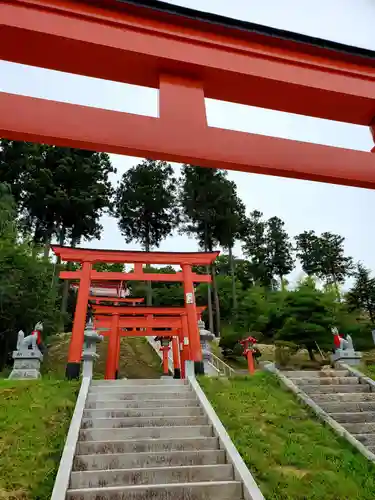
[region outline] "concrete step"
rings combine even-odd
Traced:
[[[73,472],[71,476],[70,489],[116,486],[139,485],[185,483],[205,481],[230,481],[234,479],[233,469],[232,465],[223,464],[221,465],[208,465],[173,467],[143,468],[133,469],[121,469],[86,471]]]
[[[179,399],[167,399],[155,400],[157,399],[147,400],[142,398],[138,400],[129,400],[123,401],[119,400],[93,401],[86,403],[86,409],[119,409],[142,408],[151,408],[184,407],[191,407],[193,406],[198,407],[199,405],[198,401],[192,397],[193,398]]]
[[[140,393],[132,389],[133,392],[125,393],[127,392],[110,392],[104,391],[97,393],[89,393],[87,397],[87,403],[102,401],[133,401],[154,400],[166,400],[187,399],[193,399],[193,393],[184,391],[176,391],[176,387],[174,387],[174,392],[161,392],[157,391]],[[149,391],[150,391],[150,387],[144,387]]]
[[[162,439],[175,438],[204,437],[213,437],[213,430],[211,425],[200,425],[194,426],[191,425],[187,426],[161,427],[137,427],[121,428],[93,429],[81,430],[79,434],[79,440],[84,441],[122,440],[135,439],[160,438]]]
[[[156,386],[154,385],[109,385],[104,387],[99,385],[90,387],[89,391],[89,395],[101,393],[102,394],[131,394],[135,393],[137,394],[150,393],[150,392],[158,394],[159,393],[173,393],[177,391],[184,394],[192,392],[190,386],[186,385],[166,384],[161,384]]]
[[[295,384],[300,386],[313,385],[355,385],[359,384],[359,379],[356,377],[318,377],[320,378],[315,377],[307,378],[308,377],[298,378],[290,377],[290,380],[294,382]]]
[[[343,393],[321,394],[313,394],[312,399],[318,403],[322,402],[326,403],[339,402],[355,403],[362,402],[375,402],[375,393],[370,392],[366,393]]]
[[[202,416],[204,411],[196,405],[195,407],[176,407],[154,408],[117,409],[113,408],[111,409],[102,409],[84,410],[83,418],[86,419],[111,418],[142,417],[157,417],[176,416],[180,417],[185,416]]]
[[[282,374],[290,378],[311,378],[316,377],[314,378],[335,377],[345,377],[349,375],[349,370],[335,370],[326,370],[322,371],[318,370],[306,370],[298,371],[300,370],[292,371],[282,371]]]
[[[359,434],[354,434],[354,436],[357,440],[361,442],[366,446],[372,447],[372,445],[375,449],[375,433],[357,433]]]
[[[367,411],[360,411],[358,412],[349,412],[335,413],[331,413],[330,416],[338,422],[341,423],[348,423],[375,422],[375,412]]]
[[[363,423],[342,423],[341,425],[352,434],[364,434],[375,433],[375,422],[365,422]]]
[[[152,379],[129,379],[107,380],[93,380],[90,385],[90,387],[97,386],[101,386],[105,387],[112,386],[137,385],[186,385],[189,383],[185,380],[177,379],[173,379],[173,377],[168,378]]]
[[[68,490],[66,500],[169,500],[207,500],[211,499],[220,500],[239,500],[243,498],[242,493],[242,484],[236,481],[228,482],[205,482],[191,483],[169,484],[162,484],[150,486],[138,486],[116,487],[79,489],[77,490]]]
[[[104,428],[117,428],[140,427],[162,427],[200,425],[207,425],[208,421],[206,416],[171,416],[169,417],[136,417],[114,418],[106,418],[82,419],[81,427],[82,429],[95,428],[103,429]]]
[[[307,385],[303,387],[303,391],[310,395],[315,394],[344,393],[367,392],[369,392],[369,386],[364,384],[359,384],[355,385],[326,385],[328,386],[322,385]]]
[[[179,451],[206,450],[214,450],[219,449],[219,442],[217,437],[179,438],[159,439],[144,439],[121,441],[88,441],[78,442],[76,452],[77,455],[103,453],[101,454],[109,453],[113,454],[124,453],[158,452]]]
[[[124,469],[177,466],[204,465],[225,464],[226,459],[224,450],[195,450],[191,451],[152,452],[116,454],[105,454],[79,455],[74,458],[73,471],[78,471],[118,469]]]
[[[319,402],[322,409],[329,413],[359,412],[375,411],[375,401],[373,402],[330,402],[324,403],[326,402]]]

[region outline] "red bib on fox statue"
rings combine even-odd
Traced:
[[[42,353],[45,351],[45,347],[43,343],[42,335],[43,329],[43,324],[42,322],[38,322],[35,326],[33,332],[32,330],[31,335],[35,335],[36,337],[36,343],[39,349]]]
[[[340,349],[341,347],[343,336],[344,335],[339,334],[338,329],[335,327],[331,329],[331,331],[334,337],[334,345],[336,349]]]

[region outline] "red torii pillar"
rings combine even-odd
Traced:
[[[79,285],[76,305],[73,324],[71,341],[69,347],[68,356],[68,360],[66,368],[66,378],[71,379],[79,378],[82,355],[82,348],[84,340],[84,333],[86,322],[87,311],[90,288],[90,275],[92,268],[92,263],[83,261],[82,265],[81,276]]]
[[[194,360],[195,372],[197,374],[204,374],[204,368],[201,345],[200,340],[200,336],[197,321],[197,313],[195,299],[194,286],[191,265],[187,263],[181,264],[184,280],[184,286],[185,308],[186,308],[189,338],[191,360]]]

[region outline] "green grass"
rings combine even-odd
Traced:
[[[130,337],[121,339],[120,360],[119,369],[120,377],[131,378],[159,378],[162,373],[162,369],[161,360],[145,338],[141,337]],[[50,340],[51,345],[45,360],[42,365],[42,375],[46,374],[50,376],[62,378],[64,377],[69,345],[71,334],[66,333],[57,335]],[[104,378],[108,342],[106,338],[102,343],[98,344],[97,350],[99,357],[94,366],[94,378]]]
[[[36,381],[16,381],[0,380],[0,500],[49,500],[74,406],[78,389],[78,383],[45,379]]]
[[[252,377],[227,379],[201,378],[200,383],[231,437],[255,478],[267,500],[372,500],[375,496],[375,466],[366,459],[343,439],[336,436],[331,429],[323,425],[295,400],[294,396],[282,388],[271,374],[259,372]]]

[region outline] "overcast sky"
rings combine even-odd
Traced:
[[[285,221],[288,232],[293,236],[306,229],[312,229],[318,232],[331,231],[346,236],[346,252],[375,270],[375,242],[374,229],[375,193],[369,190],[235,172],[229,172],[229,178],[237,183],[239,194],[245,203],[249,212],[255,209],[262,211],[266,217],[277,215]],[[375,50],[375,0],[369,0],[245,0],[175,0],[170,3],[208,11],[236,18]],[[156,116],[158,95],[154,90],[49,71],[0,61],[0,89],[4,91],[111,109]],[[367,151],[373,146],[369,130],[364,127],[305,117],[245,106],[207,100],[208,124],[220,127]],[[137,244],[126,245],[114,221],[107,217],[103,217],[104,230],[100,241],[89,242],[86,246],[102,248],[139,249]],[[197,251],[196,241],[186,237],[175,235],[161,244],[162,251]],[[136,158],[111,155],[113,163],[118,170],[115,183],[125,170],[140,161]],[[238,244],[235,252],[240,256],[241,250]],[[295,271],[293,278],[297,277],[299,273]]]

